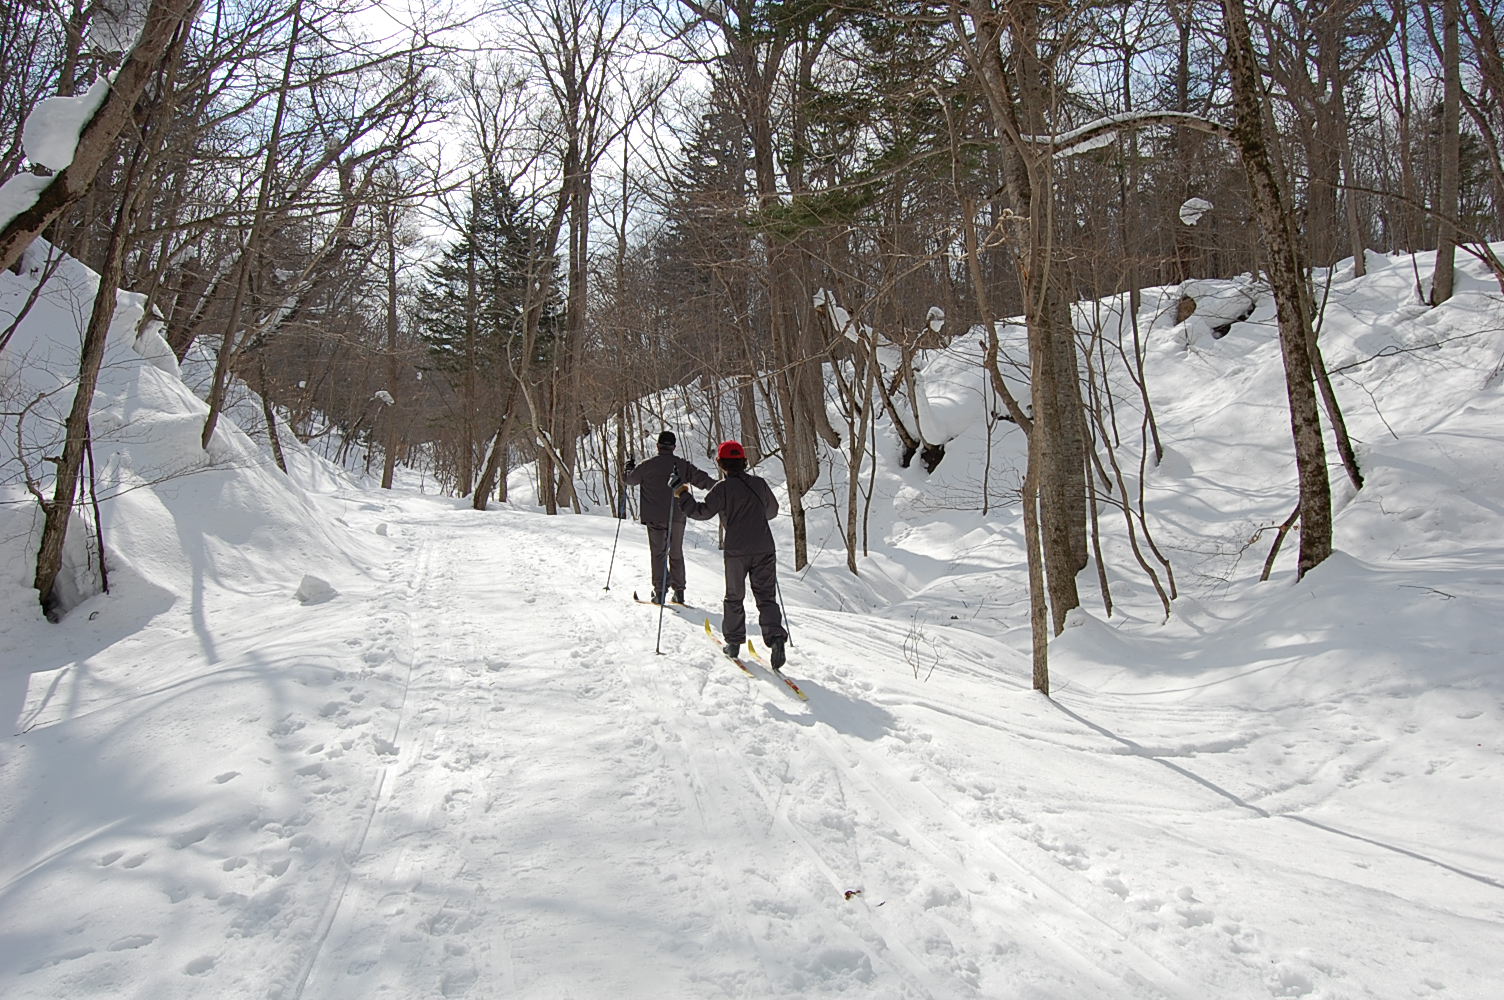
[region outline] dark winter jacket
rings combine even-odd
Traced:
[[[730,474],[712,487],[703,501],[696,501],[686,490],[679,498],[680,505],[687,516],[700,520],[707,520],[719,514],[723,517],[723,551],[728,556],[756,555],[774,552],[776,548],[768,522],[779,513],[779,502],[764,479],[744,472]]]
[[[624,479],[627,484],[640,487],[640,521],[647,526],[663,528],[668,527],[672,496],[669,481],[676,473],[682,481],[703,489],[709,489],[717,481],[687,460],[674,456],[672,448],[660,448],[658,454],[625,472]]]

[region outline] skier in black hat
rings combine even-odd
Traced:
[[[683,550],[685,519],[674,514],[670,481],[691,483],[703,489],[709,489],[716,481],[687,460],[674,455],[676,436],[666,429],[657,438],[657,455],[638,464],[629,459],[624,468],[624,482],[639,487],[640,519],[649,535],[653,603],[666,604],[671,590],[673,603],[684,603],[685,573]]]

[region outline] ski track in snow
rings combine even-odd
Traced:
[[[362,812],[354,813],[344,872],[334,880],[284,996],[796,997],[854,992],[871,997],[1206,997],[1209,982],[1238,984],[1222,996],[1326,996],[1316,985],[1349,972],[1338,962],[1311,960],[1283,928],[1262,928],[1222,892],[1250,858],[1219,855],[1200,824],[1275,822],[1267,812],[1177,762],[1245,752],[1275,726],[1248,728],[1247,717],[1202,707],[1160,708],[1181,725],[1232,735],[1149,747],[1115,735],[1076,711],[1053,709],[987,663],[965,633],[946,633],[946,673],[1007,691],[999,706],[879,683],[852,664],[897,648],[908,625],[805,611],[792,670],[812,700],[804,705],[765,677],[748,678],[718,656],[698,632],[695,610],[667,614],[661,642],[666,656],[647,649],[657,627],[656,609],[626,601],[626,584],[609,594],[580,595],[581,568],[603,560],[588,539],[512,527],[511,515],[418,514],[401,522],[405,549],[392,563],[389,596],[376,597],[377,618],[394,638],[384,653],[376,642],[363,655],[406,677],[383,730],[369,735],[382,763]],[[1027,798],[1030,775],[1070,771],[1048,762],[1066,751],[1085,751],[1105,767],[1161,768],[1170,812],[1187,814],[1165,829],[1136,803],[1110,817],[1048,807],[1032,816],[1013,801]],[[1278,865],[1302,840],[1330,839],[1286,822],[1262,861]],[[938,742],[916,719],[932,713],[972,738]],[[1159,844],[1148,872],[1183,868],[1171,886],[1136,873],[1145,869],[1142,844]]]
[[[896,997],[988,996],[990,970],[964,949],[973,938],[1014,940],[1004,967],[1017,968],[1019,951],[1032,951],[1041,997],[1071,987],[1049,969],[1091,967],[1109,956],[1073,928],[1083,915],[968,827],[916,774],[895,785],[868,777],[890,769],[868,746],[892,738],[893,717],[818,685],[813,708],[727,668],[677,614],[666,625],[667,657],[633,657],[654,609],[588,600],[546,584],[559,575],[541,571],[524,602],[550,609],[549,633],[534,651],[506,622],[529,611],[496,589],[488,545],[529,566],[559,557],[526,532],[509,539],[505,519],[477,518],[451,551],[434,553],[435,539],[419,528],[407,608],[392,610],[411,623],[410,675],[392,760],[348,882],[331,898],[330,930],[317,935],[297,996],[382,993],[458,995],[482,980],[533,995],[632,995],[644,986],[640,967],[539,953],[539,941],[574,937],[581,921],[610,936],[642,935],[641,947],[609,950],[655,955],[654,996],[800,996],[837,987]],[[1188,996],[1159,962],[1110,929],[1123,969],[1098,976],[1099,995]],[[576,768],[581,745],[600,766],[596,825],[570,830],[578,802],[558,799],[552,774]],[[1028,885],[1027,900],[1010,902],[990,887],[1009,876]],[[497,854],[495,840],[533,844],[527,858]],[[819,719],[822,710],[851,729],[840,735]],[[645,924],[622,906],[653,906]],[[1009,928],[1043,925],[1032,941]],[[827,914],[813,939],[808,917]],[[929,870],[912,871],[914,856],[930,859]],[[1063,911],[1035,910],[1040,896]],[[568,662],[557,662],[560,645],[574,649]],[[518,836],[518,823],[537,829],[537,836]],[[554,747],[567,749],[568,760],[551,761]],[[485,647],[506,642],[506,659]],[[585,555],[577,545],[565,547],[565,558]],[[412,955],[398,967],[382,956]],[[870,898],[863,886],[888,884]],[[918,738],[899,732],[900,747]]]
[[[228,697],[226,734],[206,734],[203,761],[176,762],[171,780],[219,797],[142,793],[122,778],[120,818],[104,829],[54,830],[19,869],[0,869],[0,913],[23,914],[39,899],[78,894],[76,917],[62,930],[17,925],[0,954],[26,953],[6,997],[134,995],[319,1000],[449,997],[785,998],[845,995],[898,1000],[1434,996],[1472,1000],[1502,939],[1504,888],[1490,870],[1498,851],[1433,850],[1418,834],[1380,834],[1342,804],[1344,787],[1416,776],[1385,716],[1363,717],[1362,698],[1326,705],[1330,724],[1315,733],[1302,705],[1261,709],[1175,691],[1173,679],[1146,693],[1063,685],[1053,703],[1028,692],[1024,660],[997,640],[956,626],[923,636],[938,666],[931,679],[902,653],[914,622],[800,608],[789,670],[811,697],[803,704],[764,673],[747,678],[704,641],[700,609],[666,613],[657,656],[658,610],[628,599],[642,540],[623,537],[613,591],[580,592],[605,574],[610,522],[501,511],[479,514],[432,498],[358,495],[345,501],[348,524],[390,535],[395,551],[367,589],[309,609],[253,597],[214,641],[193,624],[214,610],[165,617],[115,650],[120,661],[179,665],[124,700],[66,701],[62,684],[28,709],[38,740],[65,714],[80,738],[98,739],[104,790],[115,760],[150,748],[153,726],[204,718],[174,700]],[[89,911],[99,876],[111,880],[112,908],[138,908],[135,924]],[[218,683],[248,685],[259,697],[219,694]],[[1458,713],[1460,726],[1492,724],[1478,711]],[[692,594],[712,571],[692,566]]]
[[[460,500],[353,488],[326,469],[304,469],[318,496],[304,493],[227,422],[213,451],[225,468],[202,468],[199,406],[175,376],[115,341],[90,426],[125,488],[102,508],[119,587],[76,608],[61,628],[40,622],[26,569],[31,501],[13,479],[0,545],[13,571],[0,624],[0,812],[0,998],[144,997],[153,1000],[597,1000],[784,1000],[843,996],[891,1000],[1492,1000],[1504,996],[1504,858],[1498,622],[1504,615],[1499,294],[1478,266],[1446,307],[1421,308],[1412,289],[1427,260],[1373,257],[1370,277],[1333,283],[1321,333],[1366,473],[1360,494],[1334,479],[1335,554],[1298,582],[1290,539],[1268,585],[1253,584],[1269,528],[1286,517],[1295,484],[1272,302],[1214,339],[1204,318],[1141,326],[1165,459],[1143,477],[1156,536],[1181,578],[1170,621],[1115,531],[1103,537],[1117,620],[1084,574],[1083,606],[1050,648],[1053,700],[1029,690],[1027,594],[1016,519],[976,513],[976,498],[1005,505],[1024,453],[1017,432],[983,419],[989,397],[968,336],[922,360],[920,405],[929,430],[957,434],[930,476],[882,461],[871,479],[874,547],[855,581],[844,574],[830,507],[812,519],[813,569],[780,574],[795,625],[789,670],[810,696],[802,703],[758,667],[746,677],[704,640],[702,619],[719,620],[720,561],[707,524],[690,526],[690,610],[661,613],[628,599],[646,559],[642,530],[603,518],[468,510]],[[25,396],[75,368],[76,322],[94,276],[68,263],[11,342]],[[709,434],[689,395],[649,401],[664,421]],[[1119,372],[1112,411],[1127,436],[1142,414],[1134,380]],[[301,606],[293,594],[305,572],[330,576],[330,599]],[[0,295],[22,302],[27,285],[4,273]]]

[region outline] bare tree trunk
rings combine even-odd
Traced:
[[[741,441],[747,454],[749,467],[755,467],[762,459],[764,452],[760,422],[758,414],[754,379],[749,377],[739,383],[736,390],[736,398],[740,427]]]
[[[393,400],[384,409],[384,452],[381,483],[381,488],[390,490],[393,486],[399,439],[398,414],[398,341],[399,327],[397,250],[396,245],[397,207],[387,206],[388,225],[386,235],[387,250],[386,341],[386,390]]]
[[[1435,266],[1429,303],[1434,307],[1449,300],[1454,292],[1455,254],[1457,243],[1457,221],[1459,216],[1461,75],[1459,48],[1459,17],[1458,0],[1441,0],[1442,26],[1442,56],[1444,81],[1439,187],[1436,215],[1438,234]]]
[[[1422,203],[1413,163],[1414,137],[1412,129],[1414,82],[1410,67],[1410,51],[1407,27],[1408,18],[1401,18],[1399,28],[1400,44],[1396,47],[1401,59],[1399,78],[1395,82],[1398,138],[1400,146],[1399,161],[1400,166],[1401,198],[1397,212],[1401,223],[1396,227],[1400,237],[1402,251],[1412,253],[1420,249],[1425,243],[1425,221],[1419,207]]]
[[[566,279],[566,297],[563,373],[553,416],[554,439],[559,453],[557,484],[558,503],[580,510],[574,481],[577,464],[577,444],[584,420],[582,375],[583,371],[589,291],[588,273],[589,237],[589,208],[592,195],[591,175],[579,164],[576,155],[571,158],[573,176],[566,178],[566,183],[571,189],[568,234],[568,271]]]
[[[507,458],[512,436],[517,391],[514,386],[506,393],[500,416],[479,481],[472,498],[472,507],[477,510],[485,510],[494,489],[499,500],[506,501]]]
[[[1175,112],[1190,113],[1190,45],[1196,25],[1191,3],[1174,0],[1167,7],[1176,31],[1176,51],[1174,76]],[[1174,245],[1174,253],[1171,279],[1178,284],[1192,277],[1195,251],[1191,243],[1191,226],[1172,226]],[[1186,130],[1176,129],[1174,133],[1174,150],[1178,162],[1187,163],[1190,156],[1190,136]],[[1188,182],[1180,193],[1185,198],[1192,194]]]
[[[1029,609],[1031,641],[1032,687],[1048,698],[1050,691],[1050,681],[1048,669],[1048,644],[1051,633],[1043,561],[1039,556],[1042,546],[1039,518],[1040,495],[1037,486],[1038,469],[1045,463],[1033,454],[1039,435],[1031,435],[1029,441],[1030,456],[1023,482],[1023,509],[1025,545],[1028,552],[1027,567],[1030,600]]]
[[[44,614],[52,622],[60,621],[63,613],[55,587],[61,569],[66,532],[78,491],[79,481],[89,439],[89,416],[107,344],[108,332],[114,316],[127,239],[126,234],[134,200],[131,188],[141,154],[140,147],[127,172],[126,191],[110,236],[95,298],[84,334],[79,365],[78,383],[65,427],[65,436],[57,467],[52,501],[43,503],[44,521],[37,558],[34,582]]]
[[[1347,189],[1345,196],[1345,217],[1347,224],[1349,239],[1349,250],[1354,262],[1354,277],[1362,277],[1368,275],[1366,257],[1368,247],[1358,207],[1358,186],[1356,179],[1350,140],[1344,135],[1341,163],[1342,176]]]
[[[1264,131],[1264,109],[1260,79],[1242,0],[1222,0],[1235,119],[1233,137],[1240,150],[1265,251],[1268,255],[1279,328],[1299,482],[1301,534],[1297,576],[1302,576],[1331,555],[1332,523],[1330,488],[1309,346],[1312,335],[1301,266],[1291,228],[1290,214],[1270,159]]]
[[[151,0],[139,40],[116,75],[103,102],[80,134],[72,162],[54,175],[29,208],[19,213],[0,229],[0,269],[10,268],[29,244],[90,189],[96,174],[116,151],[116,140],[131,120],[134,109],[146,87],[166,59],[175,39],[191,20],[197,8],[197,0]]]
[[[473,251],[466,256],[466,278],[464,323],[466,348],[462,384],[462,404],[457,492],[460,496],[471,495],[475,487],[474,456],[478,399],[476,378],[480,361],[478,348],[479,336],[479,315],[481,295],[478,254]],[[471,190],[471,218],[479,215],[479,186],[472,181]]]
[[[1314,327],[1310,331],[1308,350],[1313,373],[1323,407],[1331,424],[1335,444],[1344,469],[1355,489],[1362,489],[1364,482],[1361,470],[1341,408],[1324,361]]]
[[[288,102],[290,82],[302,29],[302,0],[294,0],[294,15],[272,124],[265,155],[256,205],[239,259],[234,299],[225,326],[207,401],[209,409],[201,434],[201,447],[207,450],[212,439],[224,401],[235,357],[239,350],[240,326],[249,289],[261,250],[260,242],[267,215]]]
[[[288,470],[280,439],[275,412],[271,400],[263,364],[258,359],[258,381],[262,388],[259,394],[263,416],[266,424],[268,440],[275,464],[285,475]]]
[[[1056,249],[1052,152],[1025,138],[1051,133],[1047,112],[1053,99],[1044,82],[1053,76],[1040,55],[1039,12],[1028,5],[1003,4],[999,9],[986,0],[970,0],[968,11],[977,38],[967,54],[985,87],[996,130],[1004,137],[1005,181],[1014,212],[1021,221],[1016,250],[1024,298],[1034,410],[1030,454],[1043,462],[1033,483],[1040,496],[1040,527],[1052,619],[1057,632],[1063,629],[1066,614],[1080,603],[1074,575],[1088,562],[1085,469],[1085,425],[1072,323],[1064,285],[1066,264]],[[1001,48],[1005,37],[1011,41],[1007,54]]]

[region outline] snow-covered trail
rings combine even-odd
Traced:
[[[615,522],[497,510],[481,514],[433,497],[372,493],[346,497],[341,517],[355,532],[387,535],[387,561],[327,603],[301,607],[280,594],[209,588],[103,648],[78,650],[60,678],[32,688],[0,771],[0,832],[27,830],[0,850],[0,993],[7,997],[122,996],[361,1000],[444,996],[645,1000],[846,996],[920,1000],[1493,997],[1504,943],[1504,850],[1482,826],[1433,845],[1423,816],[1408,828],[1379,813],[1407,808],[1426,768],[1467,779],[1482,759],[1432,741],[1401,754],[1399,716],[1367,699],[1244,703],[1228,676],[1287,667],[1311,654],[1300,644],[1156,672],[1117,654],[1105,631],[1091,664],[1063,649],[1055,702],[1028,691],[1026,662],[1002,638],[977,632],[832,610],[789,575],[795,636],[789,669],[810,696],[805,704],[765,676],[747,678],[705,641],[699,612],[668,613],[656,655],[657,609],[629,600],[645,546],[639,526],[623,526],[610,592],[603,590]],[[690,548],[690,596],[716,594],[714,550]],[[1448,739],[1482,742],[1497,710],[1456,713]],[[921,640],[936,669],[915,671],[903,648]]]
[[[749,678],[716,655],[690,611],[666,616],[660,656],[652,652],[658,610],[626,600],[641,556],[640,528],[622,533],[615,590],[603,591],[611,522],[463,511],[419,501],[386,513],[404,550],[392,563],[391,619],[404,622],[411,644],[397,658],[408,677],[377,803],[345,887],[304,962],[299,997],[460,995],[674,997],[795,997],[847,993],[878,997],[1149,997],[1370,995],[1434,962],[1436,991],[1446,995],[1444,969],[1478,961],[1504,908],[1497,884],[1311,821],[1295,823],[1244,799],[1288,791],[1250,784],[1246,765],[1262,763],[1268,744],[1300,741],[1261,713],[1160,696],[1146,719],[1142,700],[1075,691],[1053,706],[1027,691],[1023,664],[997,641],[959,631],[933,637],[944,667],[926,683],[901,656],[910,623],[800,608],[792,670],[812,699],[803,704],[766,678]],[[1409,898],[1417,870],[1460,884],[1428,901]],[[692,566],[692,592],[711,593],[716,566]],[[1450,923],[1451,947],[1437,943],[1436,922]]]
[[[399,655],[409,673],[389,760],[347,884],[339,887],[298,979],[303,997],[458,995],[483,982],[509,996],[806,996],[850,990],[893,997],[1020,996],[1195,996],[1196,990],[1154,956],[1009,858],[1006,847],[972,828],[930,737],[866,699],[874,687],[841,651],[805,682],[812,703],[800,703],[765,677],[751,680],[717,655],[688,611],[668,617],[660,657],[651,651],[657,610],[624,600],[629,587],[583,589],[606,555],[577,518],[544,535],[535,518],[457,511],[447,505],[393,528],[406,550],[393,563],[391,619],[406,622],[411,645]],[[637,554],[636,528],[623,553]]]

